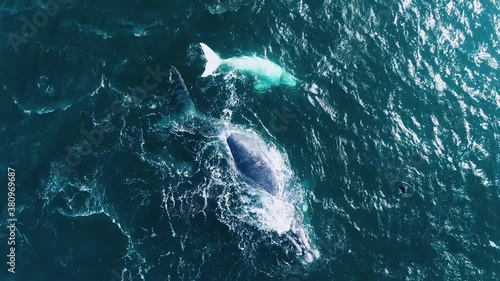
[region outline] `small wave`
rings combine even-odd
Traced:
[[[213,2],[212,3],[207,5],[209,12],[213,14],[221,14],[227,12],[233,12],[239,10],[243,5],[247,5],[252,4],[253,0],[213,0]]]

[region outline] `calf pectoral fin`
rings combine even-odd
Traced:
[[[263,92],[270,88],[270,86],[267,82],[263,81],[258,81],[258,82],[254,84],[254,89],[258,92]]]

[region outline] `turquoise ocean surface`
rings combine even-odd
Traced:
[[[0,175],[4,175],[0,195],[0,281],[158,281],[193,280],[208,281],[455,280],[500,280],[500,1],[494,0],[379,1],[313,0],[106,0],[1,0],[0,7]],[[169,70],[173,64],[181,73],[199,113],[254,131],[270,146],[291,181],[287,181],[289,197],[305,219],[305,225],[321,258],[307,265],[297,259],[295,248],[275,230],[282,226],[280,205],[270,205],[267,213],[256,211],[226,149],[206,132],[210,129],[177,126]],[[284,67],[299,80],[297,87],[275,87],[260,93],[254,90],[255,79],[233,71],[202,78],[205,62],[199,43],[204,42],[224,58],[246,55],[264,57]],[[7,168],[16,169],[15,275],[9,271]],[[153,77],[151,88],[141,88],[146,77]]]

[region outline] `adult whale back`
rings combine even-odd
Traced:
[[[258,91],[263,91],[273,86],[284,85],[294,87],[297,85],[297,80],[294,76],[272,61],[262,58],[254,56],[247,56],[235,57],[227,59],[223,59],[204,43],[200,43],[200,45],[207,61],[205,67],[202,77],[206,77],[213,74],[218,69],[223,66],[226,66],[232,69],[240,71],[245,74],[256,76],[258,80],[254,87]]]
[[[239,172],[254,186],[260,187],[273,195],[277,194],[279,190],[278,181],[271,162],[266,156],[260,148],[259,141],[252,136],[239,132],[233,132],[227,136],[226,141],[235,164]],[[174,87],[174,96],[176,107],[176,113],[179,118],[184,121],[188,119],[196,118],[200,122],[219,127],[218,121],[208,117],[199,115],[196,110],[182,77],[175,67],[172,67],[171,70]]]
[[[261,146],[264,142],[253,134],[247,133],[243,130],[236,130],[229,128],[229,133],[225,140],[232,158],[238,171],[250,186],[261,189],[271,196],[276,197],[280,195],[280,190],[276,174],[271,161],[265,151]],[[186,86],[180,74],[175,67],[171,66],[171,77],[174,84],[174,93],[175,109],[182,121],[194,120],[217,127],[217,130],[223,126],[216,120],[198,113],[190,97]],[[308,234],[304,226],[301,214],[296,210],[294,217],[291,222],[289,230],[285,235],[296,248],[300,256],[302,256],[304,262],[310,263],[319,257],[319,252],[313,248]]]
[[[261,150],[259,151],[257,142],[250,137],[249,137],[240,133],[231,133],[227,138],[227,143],[229,147],[237,168],[244,175],[251,180],[253,184],[262,188],[272,195],[276,195],[279,190],[278,182],[270,161]]]

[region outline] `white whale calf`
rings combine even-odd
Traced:
[[[206,59],[207,61],[202,77],[206,77],[213,74],[220,66],[226,66],[230,69],[236,70],[248,75],[252,75],[256,76],[258,80],[254,87],[259,92],[266,90],[271,87],[280,85],[284,85],[294,87],[297,85],[297,79],[291,74],[278,65],[266,59],[254,56],[244,56],[225,59],[220,58],[217,54],[204,43],[200,43]]]

